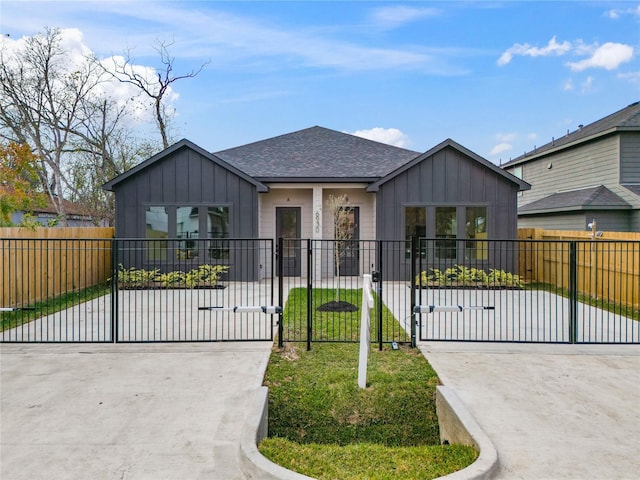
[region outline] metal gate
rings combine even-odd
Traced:
[[[278,335],[280,346],[285,342],[303,342],[309,350],[313,342],[358,342],[360,337],[363,274],[372,275],[375,294],[375,304],[372,310],[371,341],[382,348],[383,344],[398,343],[411,343],[410,287],[406,278],[405,251],[406,241],[343,240],[296,239],[301,249],[299,270],[300,276],[279,277],[280,305],[284,306],[283,316]],[[340,268],[347,264],[343,259],[348,255],[352,262],[354,249],[358,250],[357,263],[351,262],[345,272]]]
[[[412,289],[412,311],[419,341],[531,342],[544,343],[640,343],[640,242],[606,241],[468,240],[447,240],[447,252],[441,239],[414,239],[412,247],[414,261]]]
[[[335,240],[295,239],[298,276],[276,276],[283,258],[270,239],[160,239],[0,239],[0,342],[149,342],[274,341],[275,326],[279,326],[278,342],[305,342],[310,349],[312,342],[353,342],[359,340],[362,275],[369,274],[374,278],[375,295],[371,339],[375,344],[449,341],[580,343],[640,343],[640,241],[565,241],[460,239],[415,239],[411,241],[357,240],[357,259],[345,272],[343,253],[354,250],[353,240],[346,246]]]
[[[59,240],[53,241],[46,239],[2,240],[4,278],[3,289],[2,325],[1,342],[167,342],[272,341],[279,315],[264,307],[273,306],[275,297],[273,277],[274,267],[273,241],[261,239],[176,239]]]

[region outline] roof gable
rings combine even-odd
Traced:
[[[324,179],[336,181],[370,181],[381,177],[416,157],[420,153],[317,126],[222,151],[215,153],[220,158],[257,179],[274,181],[283,180],[313,180]]]
[[[550,142],[510,161],[501,166],[505,168],[518,164],[533,160],[548,153],[563,149],[590,140],[619,131],[640,131],[640,102],[635,102],[626,107],[603,118],[585,126],[580,125],[577,130],[571,132],[567,131],[566,135],[555,138]]]
[[[219,165],[223,168],[230,171],[247,182],[254,185],[258,192],[265,192],[269,190],[265,185],[251,177],[244,172],[229,164],[215,155],[204,150],[188,140],[182,138],[182,140],[153,156],[107,182],[101,187],[105,190],[112,192],[115,186],[133,176],[137,175],[154,164],[172,155],[180,149],[187,148],[192,150],[207,159]]]
[[[378,191],[380,186],[442,150],[448,148],[452,148],[456,150],[490,170],[500,177],[517,185],[521,191],[530,189],[531,185],[526,182],[503,170],[501,168],[467,149],[451,139],[447,139],[426,152],[418,156],[409,162],[399,167],[382,178],[367,187],[367,191],[372,192]]]

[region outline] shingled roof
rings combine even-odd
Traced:
[[[548,213],[556,211],[581,210],[598,210],[631,208],[631,205],[610,190],[601,185],[595,187],[555,193],[551,195],[530,203],[518,208],[518,215],[531,215],[539,213]]]
[[[577,130],[555,138],[552,141],[510,161],[502,165],[503,168],[535,159],[546,154],[566,147],[575,144],[590,140],[593,138],[619,131],[632,130],[636,131],[640,130],[640,102],[635,102],[624,108],[599,120],[585,126],[579,126]]]
[[[325,180],[335,182],[372,181],[385,175],[418,156],[420,153],[321,127],[316,126],[309,128],[214,153],[221,159],[260,181],[321,181]]]

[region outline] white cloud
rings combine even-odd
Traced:
[[[406,148],[411,144],[408,136],[400,130],[395,128],[390,128],[374,127],[374,128],[362,130],[358,130],[352,133],[353,135],[379,142],[399,147]]]
[[[517,138],[517,134],[515,133],[500,133],[496,134],[496,139],[500,142],[512,142]]]
[[[603,68],[607,70],[613,70],[617,68],[622,64],[630,61],[633,56],[634,50],[632,46],[618,43],[608,42],[598,47],[597,46],[589,58],[576,62],[568,62],[567,65],[574,71],[582,71],[589,68]]]
[[[621,79],[626,80],[632,83],[640,83],[640,71],[636,71],[638,72],[634,72],[620,73],[616,76]]]
[[[573,80],[570,78],[565,82],[563,89],[565,91],[573,91],[575,87],[574,86]]]
[[[434,8],[421,8],[398,5],[394,6],[382,7],[374,9],[371,15],[372,20],[380,27],[387,29],[396,28],[411,22],[438,15],[440,11]]]
[[[629,15],[636,16],[640,16],[640,4],[637,6],[624,9],[612,9],[605,12],[605,16],[611,19],[616,20],[620,19],[622,16]]]
[[[591,92],[592,90],[593,85],[594,81],[594,77],[590,76],[589,76],[582,82],[581,87],[581,93],[585,94]]]
[[[489,154],[490,156],[494,156],[499,154],[513,149],[513,148],[512,144],[504,142],[496,145],[492,148]]]
[[[540,47],[532,46],[528,43],[520,44],[517,43],[505,51],[500,57],[497,62],[499,66],[509,64],[515,55],[535,57],[542,56],[548,56],[553,55],[558,56],[563,55],[571,50],[571,43],[567,41],[560,43],[558,43],[554,35],[545,47]]]

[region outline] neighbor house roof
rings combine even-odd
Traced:
[[[452,148],[471,158],[499,176],[517,185],[520,191],[531,189],[531,185],[497,166],[451,139],[447,139],[426,152],[417,156],[410,161],[400,166],[367,187],[368,192],[378,191],[380,186],[421,162],[427,158],[446,148]]]
[[[321,127],[316,126],[218,152],[214,154],[242,171],[263,182],[292,181],[320,181],[345,182],[364,181],[369,182],[385,175],[418,156],[420,153]]]
[[[545,156],[550,153],[606,135],[616,132],[629,131],[640,131],[640,102],[635,102],[624,108],[603,118],[585,126],[580,125],[577,130],[571,132],[567,131],[566,135],[555,138],[550,142],[520,156],[502,165],[503,168],[523,163]]]
[[[599,186],[562,192],[558,192],[518,208],[518,215],[530,215],[542,213],[550,213],[566,211],[588,210],[626,209],[632,207],[627,202],[610,190],[601,185]]]
[[[113,191],[114,186],[143,170],[155,163],[183,148],[188,148],[194,151],[215,163],[232,172],[239,177],[256,186],[258,192],[264,192],[269,191],[267,187],[255,179],[246,174],[246,173],[227,163],[215,155],[205,150],[186,139],[183,139],[159,153],[144,161],[127,171],[105,183],[102,188],[108,191]]]

